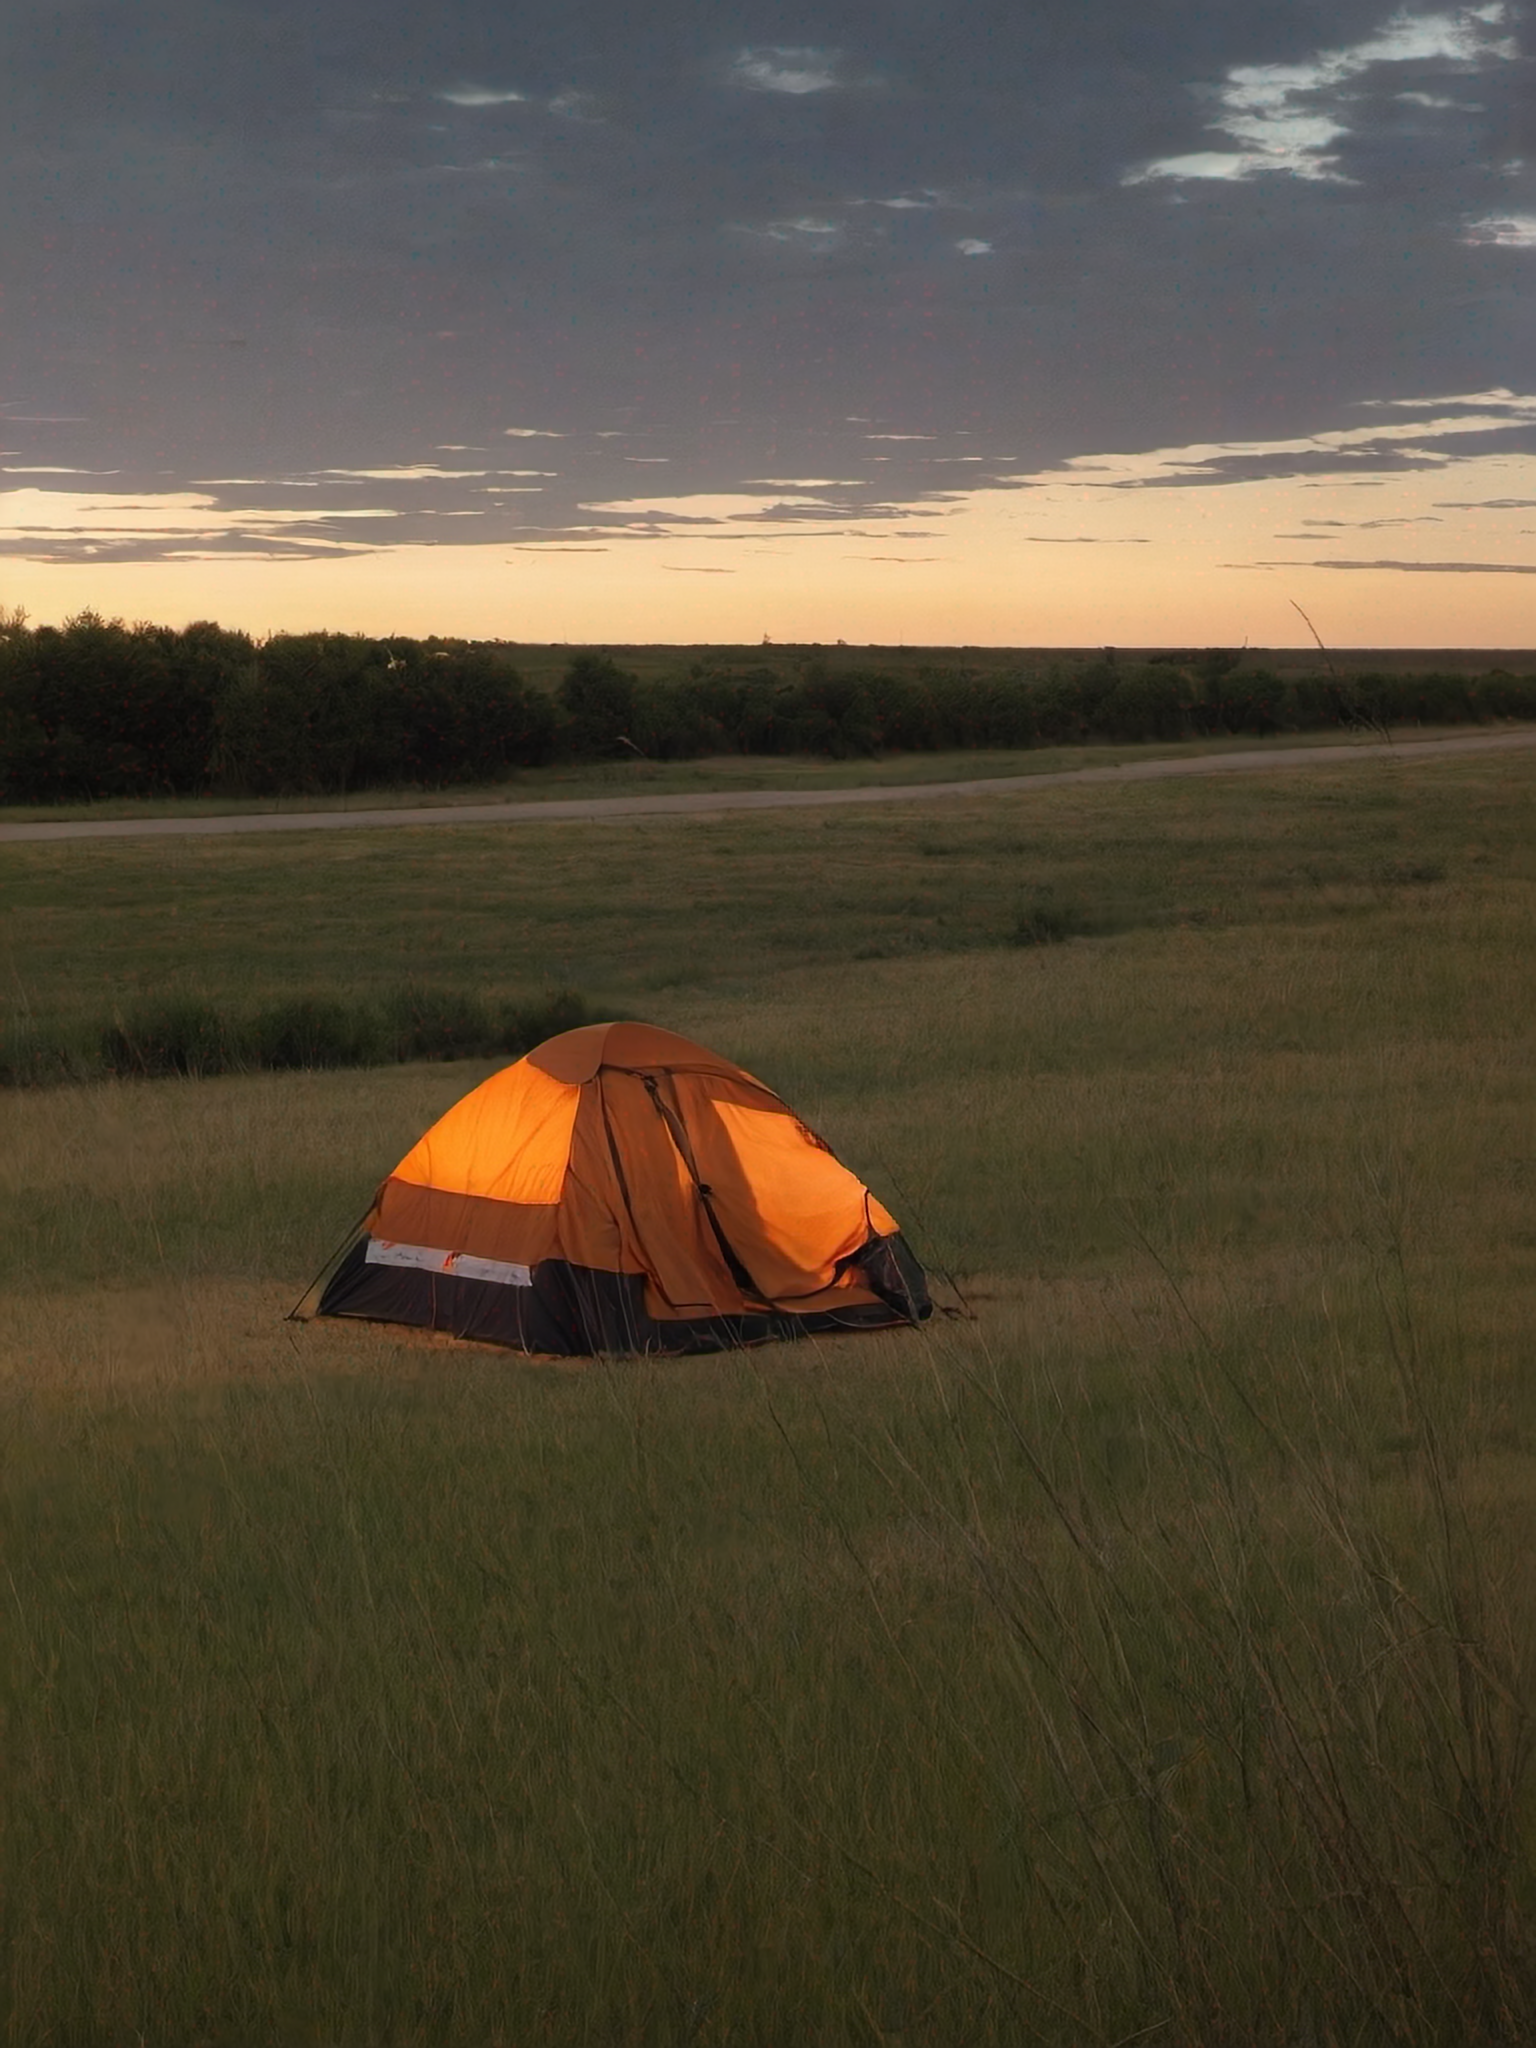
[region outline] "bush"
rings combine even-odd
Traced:
[[[548,697],[528,690],[506,660],[486,649],[423,649],[409,643],[407,656],[397,659],[399,708],[400,770],[403,780],[429,786],[500,777],[509,769],[542,765],[552,754],[555,714]]]
[[[237,1061],[231,1035],[219,1013],[206,1002],[179,1000],[139,1012],[126,1021],[120,1018],[104,1029],[100,1038],[101,1067],[107,1075],[136,1078],[213,1075],[227,1071]]]
[[[572,990],[548,995],[542,1002],[526,1007],[511,1007],[501,1017],[498,1049],[520,1056],[551,1037],[594,1021],[584,999]]]
[[[1536,719],[1536,675],[1518,676],[1502,670],[1495,670],[1477,682],[1474,693],[1474,700],[1482,717],[1527,720]]]
[[[900,690],[886,679],[859,672],[830,673],[823,665],[813,664],[806,672],[795,698],[787,732],[793,750],[820,754],[837,759],[875,756],[881,751],[883,738],[879,699],[883,688],[889,686],[893,696]]]
[[[491,1049],[491,1031],[485,1008],[478,998],[464,993],[422,988],[412,984],[386,1000],[384,1014],[391,1059],[396,1061],[445,1060],[477,1056]]]
[[[554,994],[535,1004],[494,1007],[472,993],[408,985],[385,1002],[385,1029],[389,1057],[397,1061],[466,1059],[509,1053],[518,1057],[549,1037],[592,1021],[584,999],[573,991]]]
[[[1093,927],[1078,906],[1042,896],[1023,907],[1018,914],[1011,936],[1012,943],[1019,946],[1038,946],[1062,943],[1074,937],[1088,935]]]
[[[25,801],[188,793],[214,788],[255,795],[337,791],[402,782],[433,786],[473,779],[498,779],[511,768],[539,765],[550,756],[556,719],[548,698],[527,688],[500,650],[323,633],[275,636],[258,648],[249,638],[201,621],[180,633],[153,626],[124,627],[85,612],[60,629],[8,625],[0,637],[0,798]]]
[[[272,1070],[314,1070],[385,1063],[386,1050],[376,1014],[370,1009],[321,998],[301,997],[264,1009],[239,1035],[244,1065]]]
[[[637,680],[605,656],[582,654],[571,662],[557,692],[566,719],[559,735],[565,750],[580,757],[604,757],[627,751],[622,743],[630,738],[630,727],[635,723]]]
[[[553,992],[534,1002],[495,1004],[471,993],[409,985],[378,1006],[304,994],[243,1017],[225,1015],[211,1003],[188,998],[150,1006],[85,1035],[22,1017],[0,1024],[0,1087],[42,1086],[101,1078],[208,1077],[231,1072],[309,1070],[522,1055],[550,1037],[593,1021],[585,999],[573,991]]]
[[[381,644],[342,634],[279,635],[264,645],[242,691],[223,706],[217,755],[220,778],[227,785],[259,793],[338,792],[403,780],[406,751],[402,680],[389,665],[391,655]]]
[[[8,633],[0,653],[0,796],[23,801],[187,793],[204,786],[219,697],[251,654],[247,638],[203,623],[182,634],[149,625],[128,627],[86,611],[60,627]]]
[[[20,615],[0,615],[0,800],[38,802],[211,791],[271,796],[497,780],[554,759],[615,759],[633,751],[660,761],[727,752],[850,759],[893,751],[1002,748],[1428,723],[1536,718],[1536,676],[1312,672],[1283,681],[1227,649],[1159,655],[1142,664],[1059,662],[1045,672],[925,668],[915,676],[810,661],[789,674],[766,664],[693,667],[686,676],[643,682],[595,650],[574,656],[553,698],[526,686],[500,645],[321,633],[275,635],[261,644],[203,621],[181,631],[111,621],[86,611],[60,628],[29,629]]]
[[[71,1034],[24,1016],[0,1022],[0,1087],[20,1088],[56,1085],[89,1078],[97,1065],[92,1053]]]
[[[1190,733],[1197,690],[1186,678],[1177,673],[1146,666],[1125,670],[1094,709],[1096,726],[1105,736],[1134,741],[1182,739]]]

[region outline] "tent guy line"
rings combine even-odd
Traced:
[[[698,792],[642,797],[598,798],[306,813],[266,813],[185,817],[0,824],[0,843],[458,825],[507,825],[578,820],[592,822],[640,817],[884,803],[1009,794],[1071,784],[1116,783],[1320,767],[1367,759],[1420,760],[1536,746],[1536,729],[1524,729],[1435,740],[1247,750],[1207,756],[1171,757],[1064,771],[927,784],[867,785],[841,788]]]

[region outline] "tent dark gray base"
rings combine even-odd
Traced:
[[[873,1237],[850,1261],[879,1301],[797,1314],[777,1304],[745,1315],[654,1318],[645,1310],[645,1279],[549,1259],[533,1268],[530,1285],[521,1286],[369,1261],[367,1236],[352,1247],[324,1290],[317,1314],[430,1329],[527,1353],[560,1356],[630,1353],[669,1355],[712,1352],[829,1333],[871,1330],[923,1322],[933,1312],[922,1270],[900,1236]]]

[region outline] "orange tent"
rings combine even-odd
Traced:
[[[553,1038],[464,1097],[426,1133],[383,1183],[359,1239],[327,1285],[317,1313],[415,1325],[546,1354],[705,1351],[823,1331],[915,1323],[932,1313],[924,1276],[890,1215],[775,1094],[740,1068],[674,1034],[638,1022],[586,1026]]]

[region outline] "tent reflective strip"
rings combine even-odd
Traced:
[[[423,1269],[449,1276],[523,1287],[532,1286],[532,1273],[529,1266],[441,1250],[437,1248],[369,1238],[365,1253],[365,1263]]]

